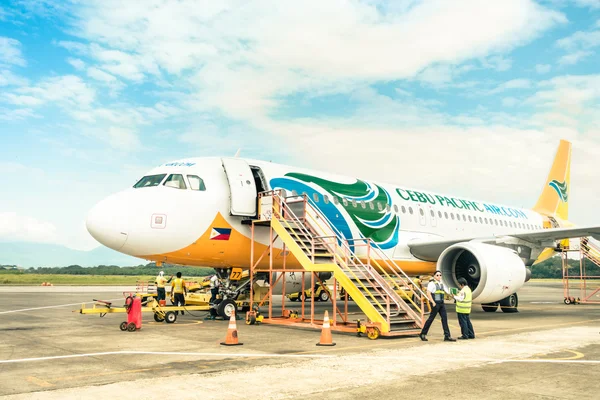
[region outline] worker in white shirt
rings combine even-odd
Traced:
[[[461,336],[457,338],[463,340],[468,339],[475,339],[473,327],[470,320],[470,316],[472,301],[472,292],[465,278],[459,278],[458,283],[461,290],[458,294],[454,296],[456,303],[456,310],[460,327],[461,327]]]
[[[168,280],[164,277],[164,271],[160,271],[158,275],[155,280],[156,288],[157,286],[157,301],[164,300],[165,300],[166,296],[166,288],[165,290],[166,283],[170,283],[173,277],[173,275],[172,274]]]
[[[422,330],[419,336],[422,341],[429,341],[426,337],[433,321],[438,313],[440,314],[444,333],[444,341],[456,342],[456,339],[452,338],[449,328],[447,318],[447,314],[444,302],[444,294],[449,293],[448,289],[441,280],[442,276],[441,271],[436,271],[434,275],[434,280],[430,282],[427,287],[427,295],[429,300],[433,306],[429,317],[422,329]]]
[[[211,297],[209,303],[210,304],[214,304],[214,302],[217,298],[219,291],[220,282],[218,276],[215,274],[210,278],[209,283],[210,283]]]

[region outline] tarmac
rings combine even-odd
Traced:
[[[239,319],[237,326],[241,346],[225,347],[218,344],[225,338],[228,321],[204,321],[202,312],[187,313],[174,324],[157,323],[145,312],[142,330],[135,332],[120,332],[118,324],[127,318],[124,314],[108,314],[104,318],[72,312],[93,299],[116,299],[115,304],[123,304],[123,287],[0,287],[4,307],[0,314],[0,396],[10,399],[120,398],[133,396],[148,399],[169,397],[215,399],[317,399],[400,398],[423,399],[437,397],[501,399],[521,398],[536,399],[595,398],[600,391],[600,305],[564,305],[561,284],[532,282],[519,291],[519,313],[485,313],[476,305],[471,316],[477,339],[444,343],[439,319],[433,325],[426,343],[416,337],[382,338],[374,341],[351,334],[333,332],[335,347],[317,347],[320,331],[272,325],[249,326]],[[454,338],[460,335],[453,304],[447,302],[450,324]],[[320,316],[332,303],[315,303]],[[289,309],[298,309],[301,303],[285,302]],[[350,308],[354,318],[360,317],[355,306]]]

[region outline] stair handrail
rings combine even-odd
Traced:
[[[313,218],[309,212],[304,214],[308,216],[307,221],[312,220],[317,227],[323,229],[323,224],[319,223],[318,218],[325,222],[325,227],[337,237],[338,245],[348,252],[352,255],[353,264],[360,268],[365,269],[377,282],[386,294],[395,304],[398,309],[405,309],[410,307],[403,307],[404,301],[393,289],[390,285],[380,274],[376,273],[371,265],[364,264],[360,258],[352,249],[353,246],[350,246],[349,242],[341,233],[320,210],[320,209],[313,204],[311,199],[307,197],[308,201],[306,203],[315,214],[317,218]],[[355,263],[357,259],[359,264]],[[386,313],[389,319],[389,313]],[[373,287],[378,291],[377,288]]]
[[[583,254],[589,259],[597,265],[600,266],[600,247],[596,246],[594,243],[589,241],[589,238],[583,237],[580,241],[580,249]]]
[[[368,254],[371,262],[395,285],[397,289],[406,294],[403,288],[398,283],[395,277],[399,279],[406,286],[413,288],[413,293],[419,301],[419,305],[414,302],[413,299],[407,296],[405,302],[408,302],[413,305],[419,314],[419,318],[423,319],[424,315],[424,302],[427,296],[420,286],[413,281],[381,248],[381,247],[370,238],[366,238],[362,239],[358,239],[366,242],[373,251],[369,251]],[[406,311],[410,314],[415,314],[411,316],[417,317],[417,313],[411,308],[407,306]],[[394,271],[395,278],[388,274],[388,270]],[[383,268],[380,264],[380,262],[387,266],[387,269]],[[377,257],[372,256],[374,252]]]
[[[300,240],[300,236],[294,230],[292,238],[295,236],[297,244],[312,255],[312,261],[314,264],[314,237],[291,208],[287,199],[292,198],[303,198],[303,200],[297,200],[294,202],[304,202],[306,206],[310,200],[307,195],[295,195],[283,197],[280,191],[272,191],[264,192],[265,195],[270,195],[274,197],[273,208],[273,216],[281,222],[291,228],[290,220],[294,227],[300,229],[303,237],[309,240],[311,244],[310,249],[306,244]],[[388,307],[384,307],[373,295],[369,289],[364,285],[352,270],[348,270],[362,287],[369,295],[373,301],[380,309],[384,313],[388,314],[386,310]],[[365,274],[363,270],[359,270],[367,282],[375,278],[372,276],[370,277]],[[374,285],[375,291],[381,293]],[[291,217],[287,219],[284,214]],[[336,264],[341,268],[340,264]],[[281,212],[283,209],[284,213]]]
[[[319,214],[324,221],[329,221],[319,210],[310,203],[311,199],[306,195],[281,196],[281,191],[270,191],[274,199],[273,206],[273,216],[290,227],[289,220],[293,222],[295,227],[299,228],[302,232],[304,237],[311,240],[311,249],[304,245],[303,247],[306,251],[310,251],[313,256],[311,261],[314,263],[314,239],[319,238],[321,241],[325,236],[316,236],[311,234],[306,228],[300,219],[288,205],[290,198],[298,199],[303,198],[294,202],[304,202],[305,206],[305,217],[307,214],[306,210],[307,204],[313,210]],[[351,270],[337,251],[339,244],[344,242],[342,237],[334,233],[332,236],[336,238],[335,246],[332,252],[333,257],[339,267],[344,269],[352,275],[369,296],[374,304],[386,315],[389,323],[390,312],[389,311],[390,294],[385,289],[386,285],[382,285],[380,281],[370,291],[355,273]],[[358,267],[362,277],[370,283],[374,280],[377,281],[377,275],[374,274],[356,257],[362,265],[362,269],[356,262],[352,264]],[[378,293],[386,300],[386,308],[375,297],[372,292],[373,290]],[[290,216],[291,219],[285,217],[281,211],[284,210],[286,215]],[[326,242],[322,242],[326,247],[332,250]],[[294,235],[299,240],[299,236],[294,231]],[[396,304],[399,310],[401,308],[400,304]],[[346,249],[353,254],[352,249]],[[307,221],[306,216],[303,220]],[[365,275],[366,270],[369,274]],[[384,290],[383,294],[380,289]]]

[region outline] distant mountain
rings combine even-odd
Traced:
[[[22,267],[57,267],[73,265],[88,266],[106,265],[133,266],[149,263],[147,261],[122,254],[103,246],[97,248],[90,251],[85,251],[75,250],[59,245],[38,243],[20,242],[0,242],[0,264],[15,265]]]

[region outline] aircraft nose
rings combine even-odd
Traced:
[[[102,201],[93,207],[88,214],[86,222],[86,226],[88,231],[92,236],[96,240],[105,246],[115,250],[121,249],[125,244],[128,238],[129,230],[129,222],[130,214],[127,203],[123,197],[124,196],[114,195]]]

